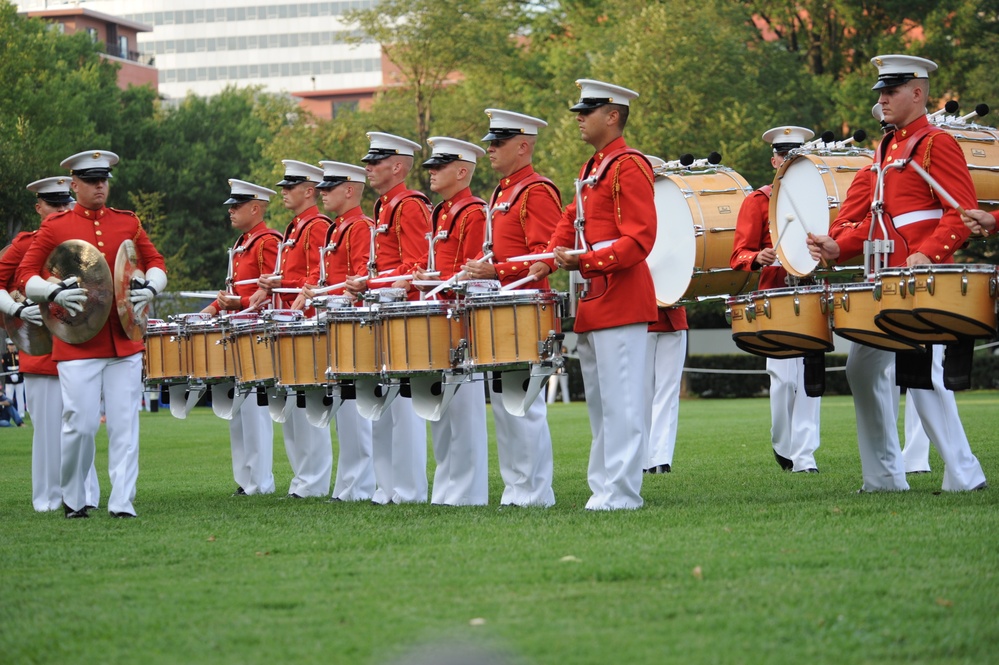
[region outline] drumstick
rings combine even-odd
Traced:
[[[219,293],[215,292],[187,291],[182,291],[178,293],[181,297],[200,298],[208,298],[215,299]]]
[[[805,227],[803,220],[790,214],[786,217],[788,224],[792,221],[797,221],[805,232],[808,239],[815,240],[815,236]],[[828,268],[828,262],[820,255],[819,263],[824,268]],[[788,199],[797,213],[797,209],[792,198],[788,196]],[[780,242],[781,238],[778,238],[778,243]]]
[[[515,289],[520,286],[529,282],[538,280],[536,275],[529,275],[526,277],[501,287],[499,291],[506,291]]]
[[[467,270],[462,270],[441,284],[431,291],[426,294],[425,298],[431,298],[445,288],[452,286],[468,275]],[[493,252],[488,250],[479,261],[487,261],[493,257]],[[435,274],[439,274],[438,270]]]
[[[532,260],[539,261],[555,258],[555,254],[552,252],[549,253],[529,254],[516,256],[507,258],[507,262],[526,261]],[[580,255],[586,253],[587,250],[579,249],[576,249],[565,252],[569,255]]]
[[[398,275],[371,279],[370,278],[369,283],[374,284],[387,283],[391,283],[395,281],[402,280],[410,281],[414,278],[414,274],[406,274],[402,275]]]

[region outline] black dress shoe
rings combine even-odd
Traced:
[[[110,516],[113,518],[119,518],[123,519],[134,518],[137,516],[131,513],[123,512],[109,512]]]
[[[283,497],[281,498],[284,499],[302,499],[305,498],[295,493],[290,493]]]
[[[90,518],[86,508],[75,510],[71,509],[67,504],[63,504],[64,514],[67,519],[71,519]]]
[[[988,488],[988,484],[987,481],[984,481],[978,485],[970,490],[973,491],[979,491],[984,490]]]
[[[244,489],[243,488],[238,486],[236,490],[231,496],[235,497],[238,496],[245,496],[247,495]]]
[[[791,471],[793,468],[793,462],[789,459],[778,454],[776,450],[772,450],[776,461],[783,471]]]
[[[809,469],[805,469],[798,471],[793,472],[795,473],[815,473],[816,475],[820,471],[816,468],[807,468]]]
[[[661,464],[663,465],[659,465],[658,469],[660,474],[669,473],[671,473],[671,465],[669,464]]]
[[[928,474],[932,472],[929,470],[917,470],[915,471],[908,471],[907,470],[906,475],[913,475]]]
[[[87,511],[93,510],[97,510],[98,507],[94,505],[88,505],[85,507]]]

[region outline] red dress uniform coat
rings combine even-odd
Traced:
[[[388,232],[376,235],[376,266],[379,271],[395,270],[395,274],[409,274],[419,265],[422,258],[426,257],[428,245],[425,236],[431,229],[429,201],[421,192],[407,189],[401,182],[379,198],[374,207],[374,220],[377,227],[387,226]]]
[[[0,260],[0,287],[11,293],[16,290],[23,292],[23,283],[16,284],[16,273],[25,253],[32,243],[35,232],[23,232],[18,234]],[[57,367],[50,354],[36,356],[20,351],[19,356],[21,373],[27,374],[57,376]]]
[[[256,284],[237,284],[241,281],[255,279],[271,272],[276,263],[278,244],[281,240],[281,234],[261,222],[248,232],[241,235],[233,247],[232,270],[233,292],[240,297],[238,310],[243,310],[249,307],[249,300],[258,288]],[[220,312],[224,309],[217,300],[210,305]]]
[[[662,307],[658,308],[658,318],[656,322],[649,325],[649,332],[676,332],[688,329],[685,307],[680,306],[678,307]]]
[[[651,274],[645,261],[654,243],[657,229],[657,218],[653,189],[654,178],[651,167],[642,156],[631,153],[619,156],[605,171],[603,176],[595,186],[583,188],[583,202],[585,218],[584,236],[588,246],[604,241],[615,241],[612,246],[590,251],[580,256],[580,274],[591,281],[588,295],[579,302],[575,324],[576,333],[640,323],[654,323],[657,319],[657,306]],[[565,210],[549,243],[548,252],[559,246],[574,246],[576,205],[574,200]],[[595,175],[605,158],[618,151],[627,148],[623,138],[618,138],[596,154],[581,170],[580,179]]]
[[[499,281],[504,285],[526,277],[534,261],[510,262],[506,258],[513,256],[544,253],[562,212],[560,195],[554,184],[538,175],[532,166],[528,165],[500,182],[493,194],[490,205],[493,209],[492,226],[494,262]],[[550,289],[546,279],[528,284],[523,288]],[[504,203],[511,204],[506,212],[496,210],[496,206]],[[554,267],[554,261],[548,260],[549,267]]]
[[[963,223],[957,210],[942,201],[920,176],[910,167],[887,169],[884,178],[884,206],[886,221],[890,221],[903,242],[897,241],[889,266],[904,266],[908,256],[919,252],[927,256],[932,263],[952,263],[952,255],[965,241],[971,233]],[[919,141],[912,154],[912,159],[937,180],[944,189],[965,209],[977,207],[977,198],[964,155],[954,138],[942,130],[932,128]],[[912,149],[908,143],[913,135],[930,126],[925,116],[921,116],[907,126],[885,135],[878,150],[878,156],[883,169]],[[837,228],[836,238],[840,245],[842,259],[860,254],[868,234],[871,221],[868,216],[865,221],[849,229]],[[867,172],[868,184],[854,182],[848,193],[848,201],[856,188],[858,197],[865,189],[873,193],[873,172]],[[943,210],[940,218],[918,212]],[[856,211],[859,204],[851,201],[849,208]],[[875,237],[880,237],[880,229],[875,228]],[[844,255],[844,246],[851,252]],[[860,251],[855,250],[859,241]]]
[[[771,194],[771,186],[766,186],[753,192],[743,200],[739,210],[730,265],[732,269],[749,272],[761,269],[759,290],[786,287],[786,270],[779,266],[761,266],[755,261],[759,252],[772,246],[769,224],[769,210]]]
[[[448,230],[448,237],[437,242],[435,246],[435,269],[439,271],[441,280],[447,280],[459,271],[461,266],[474,257],[480,255],[485,231],[484,200],[473,196],[469,188],[465,188],[451,198],[435,207],[432,216],[435,226],[434,231],[435,235],[444,230]],[[426,268],[428,255],[425,250],[420,266]]]
[[[325,243],[328,250],[325,256],[326,264],[325,268],[327,285],[341,283],[348,277],[366,273],[370,252],[370,235],[373,221],[363,213],[360,207],[355,207],[337,218],[329,229]]]
[[[320,276],[320,249],[325,242],[327,233],[331,220],[319,212],[317,206],[311,206],[293,219],[285,232],[284,242],[294,238],[294,244],[284,248],[281,257],[282,288],[300,288],[305,284],[317,284]],[[297,293],[280,293],[280,301],[289,308],[297,298]]]
[[[139,268],[146,271],[154,267],[165,270],[164,260],[148,237],[135,213],[106,207],[93,211],[78,204],[71,210],[51,215],[44,220],[24,258],[17,276],[19,283],[25,283],[32,275],[50,276],[43,269],[44,263],[54,248],[66,240],[83,240],[95,246],[113,270],[120,244],[129,238],[134,242],[138,258]],[[113,307],[105,326],[90,341],[72,345],[54,337],[52,358],[56,361],[101,358],[126,357],[143,351],[145,343],[128,338]]]

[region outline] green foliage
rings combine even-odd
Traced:
[[[38,227],[38,218],[33,209],[33,196],[23,188],[33,180],[65,173],[58,165],[62,159],[74,153],[105,144],[113,126],[118,89],[116,83],[116,66],[101,58],[97,47],[85,33],[66,37],[49,29],[47,22],[18,15],[15,7],[6,0],[0,1],[0,107],[0,204],[5,220],[0,240],[5,243],[20,230]]]

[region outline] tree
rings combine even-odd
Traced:
[[[0,207],[5,213],[4,234],[7,240],[23,228],[35,228],[38,223],[30,194],[23,188],[33,180],[66,173],[59,166],[60,161],[71,154],[90,148],[104,146],[113,123],[118,95],[116,66],[101,57],[97,46],[84,34],[65,36],[49,29],[48,23],[18,15],[15,7],[6,0],[0,0],[0,87],[4,92],[0,97]]]

